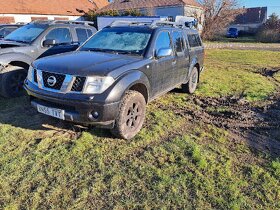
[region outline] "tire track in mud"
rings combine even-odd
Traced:
[[[275,96],[270,103],[262,108],[257,108],[241,99],[231,98],[223,98],[219,99],[207,98],[194,98],[193,101],[202,108],[201,109],[192,113],[187,113],[192,116],[195,121],[201,121],[207,124],[211,124],[224,129],[235,135],[229,135],[236,140],[246,141],[250,146],[252,148],[258,151],[268,153],[272,156],[280,156],[280,96]],[[218,110],[212,107],[223,107],[223,110]]]

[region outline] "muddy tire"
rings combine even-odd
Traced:
[[[111,130],[111,133],[118,138],[126,139],[127,140],[132,139],[141,129],[145,120],[146,104],[146,102],[144,96],[140,93],[136,91],[128,91],[126,94],[122,99],[118,115],[115,123],[115,127]]]
[[[187,84],[183,84],[182,87],[183,92],[190,93],[188,94],[192,94],[196,91],[198,83],[199,75],[199,73],[197,67],[194,67],[191,73],[189,81]]]
[[[19,67],[15,67],[10,71],[4,72],[1,76],[0,92],[3,97],[9,98],[18,97],[24,95],[25,92],[23,87],[24,81],[27,76],[27,72],[26,70]]]

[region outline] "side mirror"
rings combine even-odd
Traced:
[[[159,49],[156,53],[156,58],[158,59],[170,56],[172,55],[172,49],[170,48],[163,48]]]
[[[5,37],[2,35],[0,35],[0,39],[3,39]]]
[[[52,39],[48,39],[44,41],[43,42],[43,47],[50,47],[55,45],[56,44],[56,40]]]

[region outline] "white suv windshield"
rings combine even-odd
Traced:
[[[146,49],[151,36],[152,31],[151,30],[135,28],[126,28],[108,28],[104,29],[92,37],[80,50],[85,51],[97,51],[117,53],[126,54],[135,54],[142,55]]]
[[[29,43],[36,39],[48,26],[48,25],[33,24],[29,24],[27,25],[22,27],[14,31],[7,36],[6,35],[5,40],[11,41],[15,41],[20,42]]]

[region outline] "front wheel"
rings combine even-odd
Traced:
[[[27,76],[27,71],[24,69],[20,69],[22,68],[18,67],[11,70],[12,71],[4,72],[1,76],[1,82],[0,86],[1,90],[1,95],[7,98],[19,97],[20,96],[24,95],[24,89],[23,87],[24,81]]]
[[[191,73],[189,81],[187,84],[183,84],[182,87],[183,91],[187,93],[192,94],[196,91],[198,83],[199,75],[198,68],[196,67],[194,67]]]
[[[127,140],[131,139],[136,136],[136,135],[141,129],[145,120],[146,104],[146,102],[144,96],[140,93],[136,91],[128,91],[122,100],[120,107],[119,113],[116,120],[115,125],[115,127],[111,130],[112,134],[119,138],[125,139]]]

